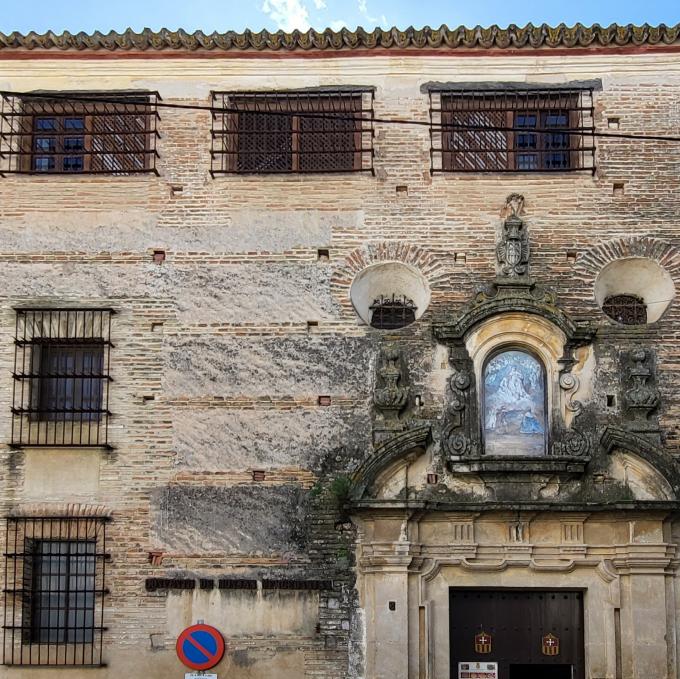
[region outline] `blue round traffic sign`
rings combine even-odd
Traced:
[[[222,635],[216,628],[203,624],[197,624],[186,628],[177,639],[176,648],[177,655],[183,664],[194,670],[208,670],[218,664],[224,655],[225,645]]]

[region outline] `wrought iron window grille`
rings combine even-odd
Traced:
[[[396,296],[394,293],[391,297],[381,296],[375,300],[369,308],[371,312],[371,326],[378,329],[396,329],[404,327],[412,323],[416,320],[415,315],[417,308],[412,300],[404,296]]]
[[[632,295],[622,294],[608,297],[603,303],[602,310],[608,317],[617,322],[626,325],[643,325],[647,323],[647,306],[642,298]]]
[[[220,174],[325,173],[373,171],[373,89],[352,88],[348,90],[265,92],[213,92],[211,171],[212,176]]]
[[[3,664],[30,666],[102,666],[104,615],[103,597],[109,593],[105,586],[106,565],[109,555],[106,551],[106,517],[11,517],[7,518],[5,554],[5,604],[3,620]]]
[[[550,89],[460,89],[430,90],[431,172],[550,172],[595,171],[594,112],[592,89],[570,88]]]
[[[159,113],[157,103],[161,97],[155,92],[69,92],[49,93],[37,92],[30,95],[15,95],[3,94],[0,103],[0,176],[11,174],[106,174],[123,175],[152,172],[158,174],[156,168]]]
[[[76,309],[72,308],[46,308],[42,309],[16,309],[16,316],[11,445],[15,447],[28,446],[111,447],[108,442],[109,401],[111,332],[111,317],[114,311],[107,308]]]

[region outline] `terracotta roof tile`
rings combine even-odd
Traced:
[[[641,45],[670,45],[680,42],[680,23],[674,26],[627,25],[593,26],[576,25],[572,27],[561,24],[555,27],[546,25],[518,27],[514,25],[502,29],[498,26],[450,29],[444,25],[439,28],[376,29],[369,32],[360,27],[353,31],[348,29],[300,32],[296,30],[290,33],[278,31],[210,33],[161,30],[157,32],[146,29],[138,33],[129,29],[124,32],[61,34],[50,32],[43,34],[0,33],[0,50],[121,51],[167,50],[190,51],[296,51],[321,50],[330,51],[364,49],[397,49],[526,48],[565,48]]]

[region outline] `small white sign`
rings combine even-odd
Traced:
[[[212,673],[210,674],[199,672],[193,672],[189,673],[185,673],[185,679],[217,679],[217,674]]]
[[[498,663],[494,662],[460,662],[458,665],[459,670],[458,679],[498,679]]]

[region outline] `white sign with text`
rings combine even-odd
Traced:
[[[458,665],[459,671],[458,675],[459,679],[498,679],[498,663],[494,662],[460,662]]]

